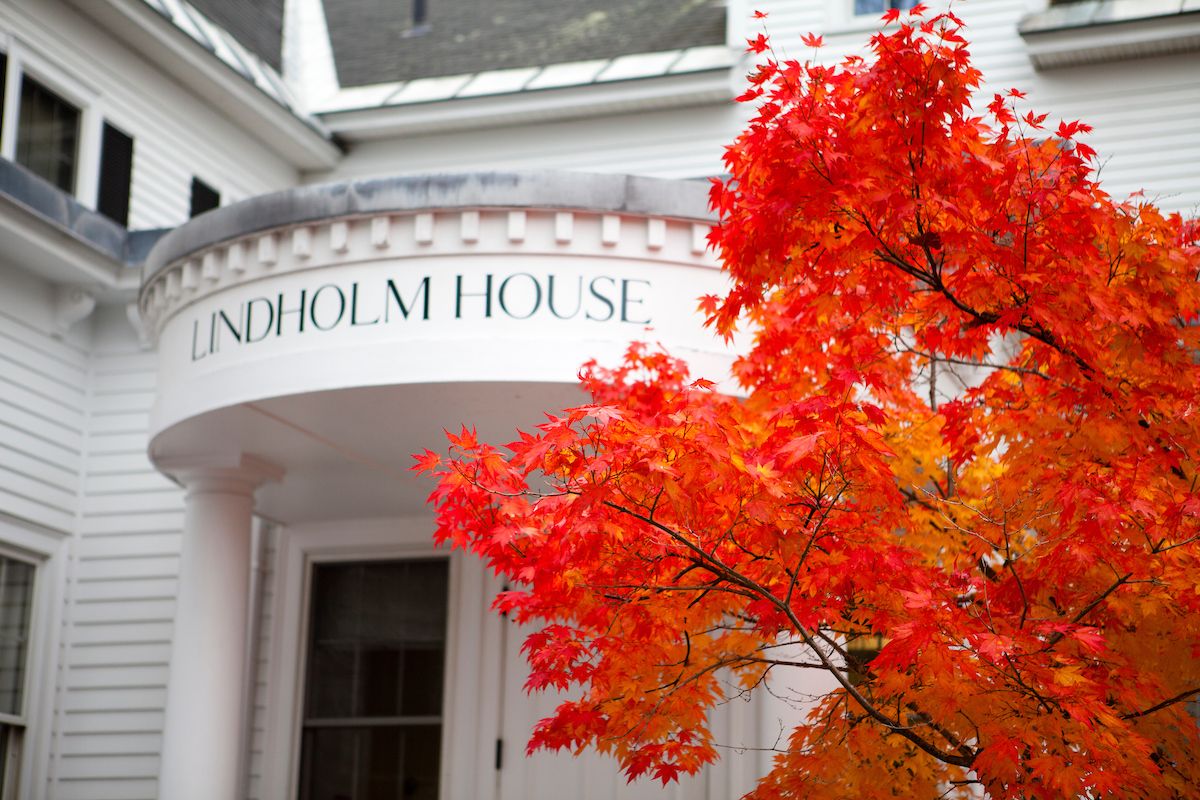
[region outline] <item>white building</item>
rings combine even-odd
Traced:
[[[577,399],[573,376],[588,356],[613,357],[631,337],[654,336],[715,374],[726,357],[690,316],[691,298],[720,283],[704,240],[705,184],[679,181],[719,174],[721,149],[739,129],[740,46],[752,7],[764,9],[776,43],[802,54],[799,32],[825,33],[830,57],[860,47],[885,0],[615,1],[584,6],[546,0],[0,0],[0,597],[0,797],[111,800],[274,798],[732,798],[769,763],[766,752],[733,750],[720,765],[679,787],[626,786],[613,765],[593,757],[522,756],[527,729],[554,699],[523,697],[519,632],[486,610],[497,587],[475,560],[433,550],[423,484],[407,474],[408,456],[463,420],[499,437]],[[1102,178],[1117,196],[1143,188],[1165,208],[1194,214],[1200,203],[1200,0],[970,0],[959,5],[990,88],[1024,87],[1033,106],[1095,125],[1091,143],[1108,158]],[[718,740],[732,746],[775,743],[781,711],[764,700],[726,705],[715,722]]]

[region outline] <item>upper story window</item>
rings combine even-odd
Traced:
[[[97,94],[53,64],[13,40],[0,35],[0,138],[0,155],[19,164],[81,202],[122,225],[127,225],[133,164],[133,138],[101,118]]]
[[[21,76],[20,105],[17,133],[16,161],[68,193],[74,194],[80,132],[80,110],[28,75]]]
[[[911,9],[923,0],[853,0],[855,16],[870,15],[878,15],[892,9],[903,10]]]
[[[113,220],[124,226],[128,225],[134,142],[132,137],[106,122],[103,128],[96,210]]]
[[[198,178],[193,177],[191,182],[190,205],[190,218],[220,206],[220,193],[214,188]]]

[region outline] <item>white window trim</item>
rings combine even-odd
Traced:
[[[26,733],[22,744],[17,797],[21,800],[37,800],[45,796],[49,778],[49,756],[53,739],[54,713],[58,672],[54,669],[61,625],[69,539],[63,534],[0,515],[0,554],[31,563],[35,566],[34,586],[26,664],[23,717]]]
[[[80,125],[73,197],[88,208],[95,208],[99,182],[100,150],[104,118],[99,103],[100,93],[66,71],[17,37],[9,35],[0,37],[0,47],[7,55],[7,73],[5,81],[5,98],[2,112],[4,121],[3,130],[0,134],[0,156],[10,161],[16,162],[17,129],[19,116],[21,76],[27,74],[80,110]]]
[[[260,798],[296,797],[302,715],[311,565],[315,563],[433,557],[448,557],[450,566],[444,706],[439,786],[441,798],[495,798],[498,783],[495,768],[495,741],[499,737],[501,621],[489,608],[499,585],[479,560],[432,546],[433,519],[428,516],[406,518],[361,520],[307,524],[280,529],[273,567],[274,573],[263,750]]]

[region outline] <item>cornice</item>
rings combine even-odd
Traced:
[[[709,222],[643,214],[545,208],[497,208],[479,207],[371,214],[351,214],[267,229],[221,241],[163,264],[146,279],[139,298],[139,310],[153,340],[170,318],[194,303],[233,287],[304,271],[382,261],[444,258],[449,266],[456,258],[501,255],[594,257],[644,262],[661,262],[716,269],[716,261],[708,249]]]

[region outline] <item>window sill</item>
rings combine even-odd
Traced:
[[[1025,17],[1018,25],[1018,31],[1026,43],[1031,60],[1037,69],[1050,69],[1092,63],[1171,54],[1200,50],[1200,0],[1089,0],[1061,5]]]

